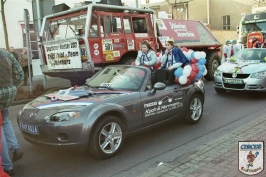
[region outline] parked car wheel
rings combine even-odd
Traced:
[[[109,158],[112,157],[117,154],[121,147],[123,143],[125,135],[125,127],[121,120],[114,116],[109,115],[104,117],[103,118],[100,122],[96,124],[96,126],[92,131],[91,137],[89,143],[89,149],[92,155],[93,155],[98,158],[103,159]]]
[[[188,106],[186,115],[185,119],[187,123],[194,124],[199,122],[202,116],[203,110],[203,100],[202,96],[198,95],[199,94],[194,94],[190,99]]]
[[[227,90],[223,89],[215,88],[215,90],[218,94],[222,94],[226,93]]]

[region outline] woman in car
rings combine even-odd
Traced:
[[[138,66],[144,66],[149,67],[152,71],[154,70],[153,66],[157,63],[157,60],[156,55],[154,51],[150,45],[147,41],[145,41],[141,43],[141,49],[138,53],[137,57],[135,61],[135,65]]]
[[[165,44],[166,50],[165,49],[162,53],[161,61],[162,65],[161,69],[167,69],[170,71],[174,69],[176,69],[180,67],[184,64],[189,64],[189,62],[185,55],[183,53],[179,48],[174,45],[174,40],[169,38],[170,39],[167,39]]]
[[[174,45],[174,40],[169,38],[166,41],[165,46],[166,48],[167,49],[162,52],[162,55],[160,60],[162,64],[161,68],[157,71],[156,71],[154,76],[152,80],[153,84],[159,80],[159,81],[163,82],[167,85],[170,85],[174,83],[174,79],[175,79],[174,73],[176,69],[183,66],[184,65],[189,64],[189,61],[180,49]]]

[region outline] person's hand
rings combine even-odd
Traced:
[[[165,51],[166,56],[167,55],[169,54],[169,50],[167,48]]]
[[[171,65],[169,68],[168,66],[168,70],[172,70],[172,69]]]
[[[144,65],[148,65],[148,62],[144,62]]]

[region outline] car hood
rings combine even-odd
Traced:
[[[225,73],[235,73],[233,72],[240,73],[251,74],[256,72],[265,71],[266,69],[266,63],[236,63],[226,62],[218,67],[218,71],[219,70]]]
[[[48,95],[41,96],[35,99],[29,103],[23,108],[25,109],[29,109],[33,108],[42,109],[62,109],[73,108],[73,106],[78,107],[83,106],[87,106],[105,101],[109,99],[110,99],[122,96],[126,94],[130,94],[132,92],[126,91],[111,91],[107,90],[101,91],[97,90],[99,91],[95,91],[91,92],[90,90],[90,94],[86,96],[82,96],[76,99],[71,100],[67,101],[59,100],[51,100],[53,99],[46,96]]]

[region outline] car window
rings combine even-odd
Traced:
[[[104,69],[88,82],[86,84],[92,87],[107,88],[112,88],[118,90],[123,90],[138,91],[141,87],[146,76],[146,70],[138,67],[132,67],[128,66],[120,67],[115,66],[111,67],[107,67]]]
[[[247,62],[256,63],[265,62],[266,53],[265,49],[244,49],[240,51],[233,57],[235,59],[232,61],[241,62]]]

